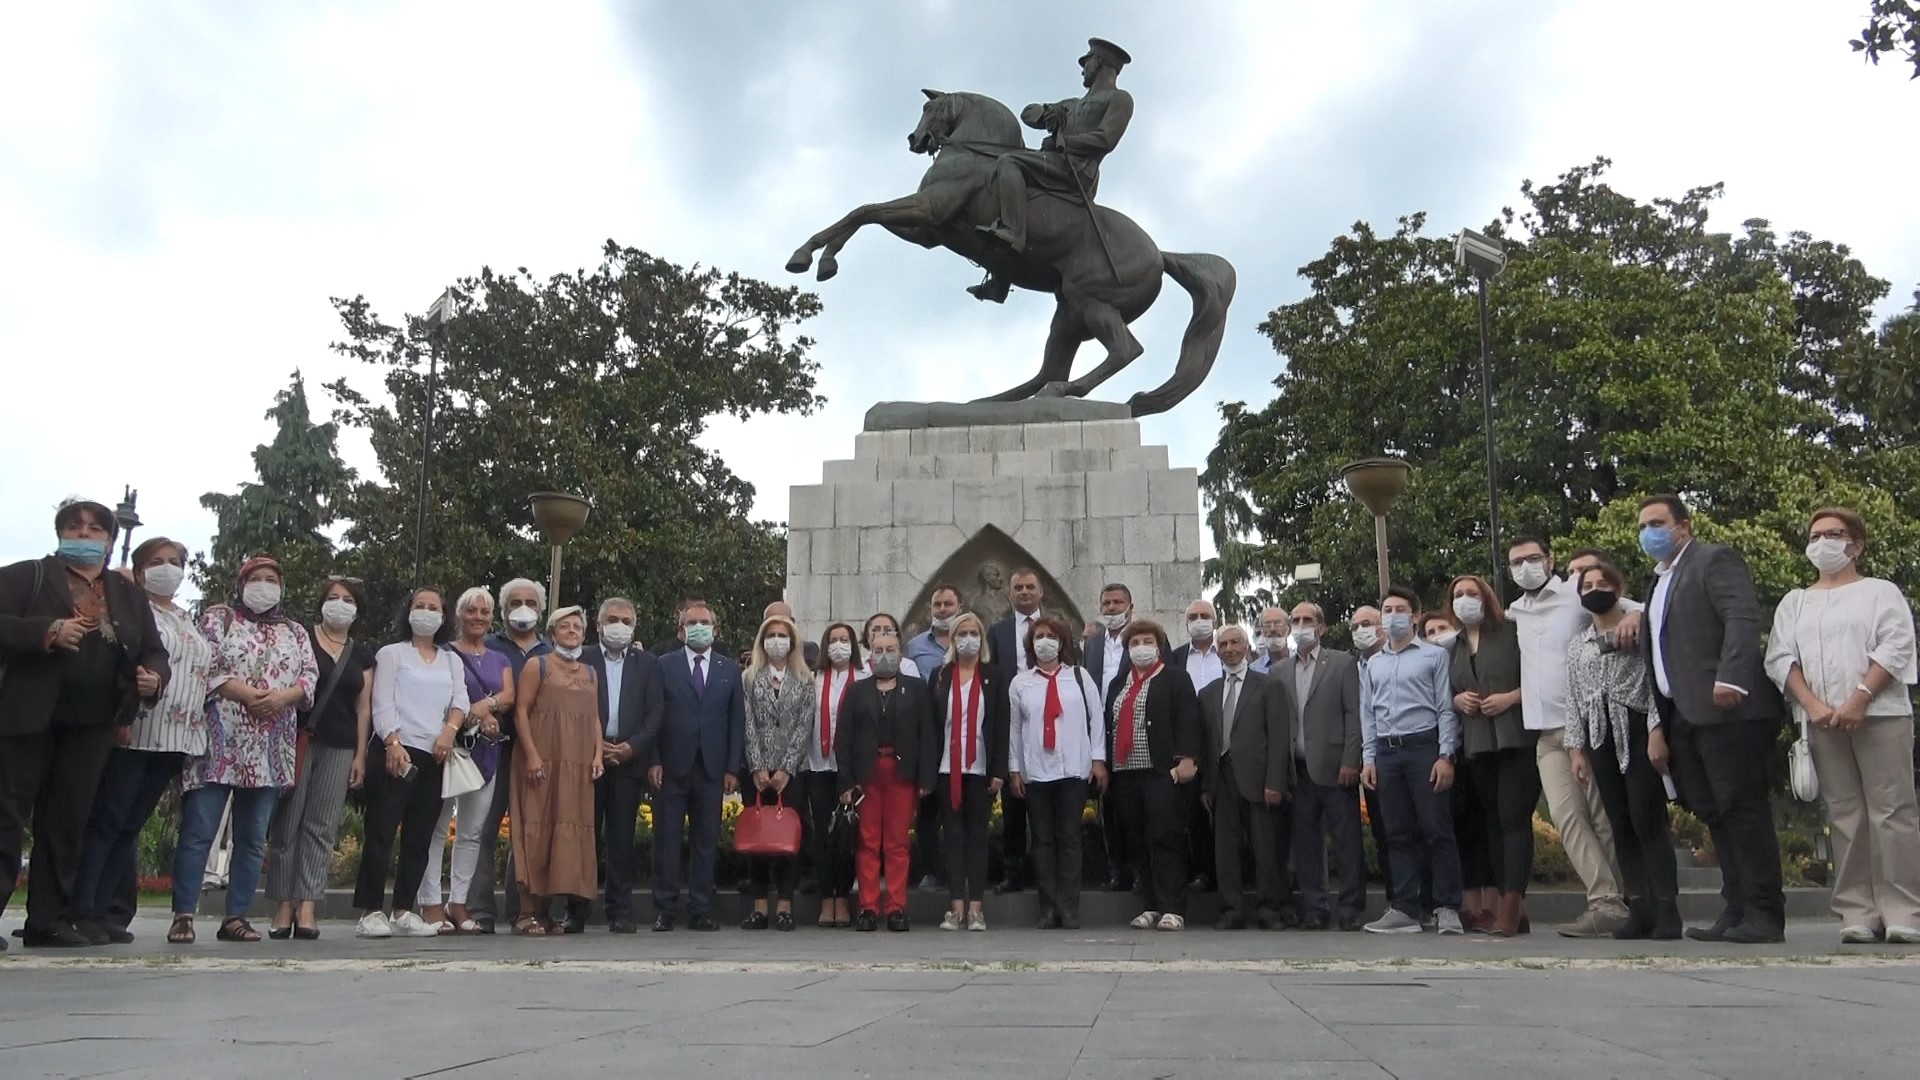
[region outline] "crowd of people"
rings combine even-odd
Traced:
[[[1852,510],[1821,508],[1807,528],[1814,579],[1778,604],[1770,631],[1741,553],[1695,539],[1685,503],[1662,495],[1641,506],[1640,547],[1658,566],[1638,599],[1609,553],[1583,548],[1560,565],[1543,539],[1510,543],[1511,603],[1484,577],[1457,576],[1432,608],[1401,586],[1350,615],[1351,651],[1331,646],[1327,613],[1312,601],[1261,612],[1253,635],[1196,599],[1176,647],[1121,584],[1106,585],[1084,630],[1050,607],[1035,570],[1009,575],[1010,612],[989,624],[944,583],[929,589],[929,629],[906,639],[892,614],[826,626],[814,642],[785,602],[770,603],[747,648],[730,656],[705,598],[682,599],[675,638],[644,648],[631,600],[558,607],[528,578],[458,594],[417,586],[391,633],[372,616],[362,581],[329,577],[306,615],[271,555],[251,557],[197,618],[176,604],[189,553],[173,539],[147,539],[120,573],[107,569],[117,526],[104,505],[75,499],[57,510],[55,554],[0,569],[0,912],[10,898],[31,830],[25,945],[75,947],[132,941],[140,835],[172,784],[181,791],[168,942],[191,944],[210,855],[224,851],[227,890],[215,937],[248,943],[264,936],[248,919],[262,878],[274,909],[264,937],[310,941],[351,791],[363,792],[364,828],[354,899],[360,938],[580,933],[599,899],[610,932],[635,933],[635,819],[651,804],[653,931],[712,930],[724,802],[738,794],[753,820],[746,930],[793,931],[804,863],[824,927],[909,931],[908,889],[945,889],[944,931],[985,931],[989,893],[1036,889],[1042,930],[1080,927],[1086,806],[1097,799],[1112,889],[1139,894],[1135,930],[1181,931],[1195,888],[1219,892],[1217,926],[1526,935],[1536,806],[1543,797],[1589,903],[1563,936],[1763,943],[1781,940],[1786,913],[1767,774],[1783,719],[1802,726],[1833,830],[1833,904],[1846,942],[1920,943],[1920,828],[1913,763],[1914,622],[1899,588],[1857,570],[1868,529]],[[1723,911],[1711,925],[1683,928],[1668,805],[1677,800],[1705,821],[1721,871]],[[1366,923],[1363,802],[1389,895],[1385,913]],[[988,882],[995,804],[1001,809],[1003,880]],[[510,820],[506,889],[494,882],[502,818]]]

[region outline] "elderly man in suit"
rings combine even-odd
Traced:
[[[610,933],[633,933],[633,875],[635,823],[642,797],[646,771],[652,760],[665,709],[659,658],[633,646],[637,613],[634,604],[626,598],[610,598],[601,604],[598,617],[599,644],[587,650],[581,659],[595,670],[598,687],[603,769],[595,789],[595,820],[604,860],[605,913]],[[586,924],[590,900],[576,897],[569,904],[569,929]]]
[[[1031,667],[1026,650],[1026,643],[1034,621],[1041,616],[1045,596],[1037,571],[1021,566],[1008,577],[1007,595],[1013,610],[988,627],[988,645],[991,656],[1006,669],[1009,678]],[[1008,791],[1003,791],[1000,797],[1003,816],[1003,852],[1004,878],[995,888],[995,893],[1006,894],[1020,891],[1025,885],[1025,861],[1029,843],[1029,830],[1027,802]],[[924,670],[921,677],[930,681],[935,673]]]
[[[680,850],[691,832],[689,928],[700,932],[719,929],[711,914],[723,796],[735,792],[744,754],[745,718],[743,685],[739,665],[714,647],[714,616],[706,602],[692,602],[681,611],[680,635],[685,645],[661,658],[664,715],[648,780],[655,793],[653,895],[656,911],[654,931],[672,931],[680,906]]]
[[[1335,916],[1328,911],[1326,836],[1332,835],[1334,868],[1340,885],[1336,920],[1341,931],[1359,931],[1366,902],[1364,859],[1358,792],[1362,755],[1359,666],[1352,654],[1324,648],[1325,616],[1319,605],[1309,602],[1296,605],[1291,613],[1293,656],[1275,665],[1268,677],[1286,686],[1297,713],[1291,748],[1296,782],[1292,803],[1290,839],[1295,877],[1300,893],[1302,926],[1309,929],[1327,930]]]
[[[1293,712],[1290,691],[1249,667],[1251,647],[1244,628],[1229,625],[1216,635],[1224,674],[1199,693],[1205,744],[1200,777],[1201,803],[1212,815],[1220,909],[1216,929],[1245,928],[1240,852],[1243,835],[1250,843],[1254,858],[1257,901],[1254,920],[1261,929],[1278,929],[1285,894],[1278,834],[1278,813],[1291,787],[1292,761],[1285,748],[1290,744]]]
[[[1641,549],[1657,563],[1655,580],[1646,601],[1647,621],[1640,648],[1654,677],[1657,724],[1649,734],[1649,756],[1657,767],[1669,767],[1681,801],[1707,823],[1722,870],[1724,910],[1713,926],[1686,930],[1692,940],[1749,944],[1783,941],[1785,908],[1778,842],[1773,826],[1766,781],[1767,765],[1785,709],[1778,690],[1764,671],[1759,600],[1745,559],[1733,548],[1695,541],[1689,509],[1679,497],[1661,494],[1643,501],[1639,515]]]

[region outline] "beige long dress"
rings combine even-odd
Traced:
[[[518,882],[533,895],[593,897],[598,892],[594,819],[595,797],[591,768],[601,746],[597,685],[592,667],[549,654],[533,661],[543,665],[538,693],[526,722],[546,769],[545,779],[534,783],[523,774],[516,759],[510,790],[511,835]]]

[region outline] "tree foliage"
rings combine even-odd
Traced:
[[[708,268],[684,268],[609,241],[599,267],[537,281],[524,267],[508,274],[487,269],[455,285],[458,315],[440,332],[411,315],[389,324],[361,297],[334,301],[347,337],[334,348],[380,372],[386,400],[376,400],[343,378],[327,386],[339,403],[336,418],[369,434],[381,475],[351,489],[345,560],[374,586],[383,611],[398,601],[411,576],[428,354],[443,331],[433,422],[432,494],[428,502],[426,580],[457,591],[476,584],[493,589],[517,575],[545,581],[549,557],[533,523],[527,496],[548,489],[585,495],[594,505],[588,524],[566,549],[560,606],[622,595],[635,599],[645,640],[670,634],[675,599],[699,591],[713,601],[723,626],[757,626],[759,607],[779,595],[784,579],[784,537],[775,526],[750,520],[753,489],[697,442],[712,416],[811,411],[818,406],[810,341],[795,328],[820,310],[816,296]]]
[[[281,562],[289,585],[295,589],[312,588],[331,568],[335,548],[324,530],[335,521],[355,474],[339,458],[337,447],[338,425],[312,422],[303,376],[296,370],[290,386],[279,393],[265,417],[275,422],[274,441],[257,447],[253,455],[257,478],[232,494],[211,492],[201,496],[201,505],[215,514],[217,526],[210,553],[197,554],[192,569],[202,595],[210,599],[223,599],[233,594],[238,567],[252,554],[269,553]],[[302,609],[307,601],[299,591],[289,591],[288,602]]]
[[[1859,37],[1849,42],[1855,52],[1863,52],[1867,60],[1877,65],[1884,57],[1903,56],[1913,67],[1912,78],[1920,78],[1920,5],[1908,0],[1871,0],[1868,22]]]
[[[1718,184],[1643,203],[1609,187],[1602,158],[1542,185],[1522,184],[1523,203],[1487,228],[1508,243],[1508,268],[1491,286],[1494,417],[1504,542],[1524,533],[1562,541],[1601,540],[1633,568],[1632,513],[1641,495],[1676,490],[1702,510],[1707,532],[1753,541],[1770,596],[1807,576],[1799,559],[1808,512],[1825,501],[1859,506],[1875,528],[1881,569],[1912,587],[1920,538],[1911,506],[1920,460],[1878,425],[1883,381],[1902,377],[1886,350],[1912,349],[1911,323],[1872,333],[1872,308],[1888,291],[1843,246],[1749,220],[1733,235],[1708,228]],[[1389,520],[1392,575],[1433,601],[1453,573],[1489,571],[1477,312],[1470,277],[1453,265],[1451,238],[1428,235],[1424,215],[1412,214],[1384,236],[1362,221],[1301,271],[1310,294],[1273,311],[1260,328],[1285,360],[1276,399],[1262,410],[1227,403],[1222,434],[1202,478],[1219,556],[1208,565],[1226,603],[1243,609],[1270,599],[1266,583],[1286,584],[1296,563],[1321,562],[1323,582],[1283,588],[1287,600],[1311,596],[1340,614],[1376,596],[1371,520],[1337,480],[1343,462],[1387,453],[1413,464],[1412,484]]]

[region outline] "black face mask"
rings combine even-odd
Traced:
[[[1584,608],[1590,612],[1597,615],[1605,614],[1613,610],[1619,602],[1618,594],[1609,590],[1599,589],[1581,595],[1581,602]]]

